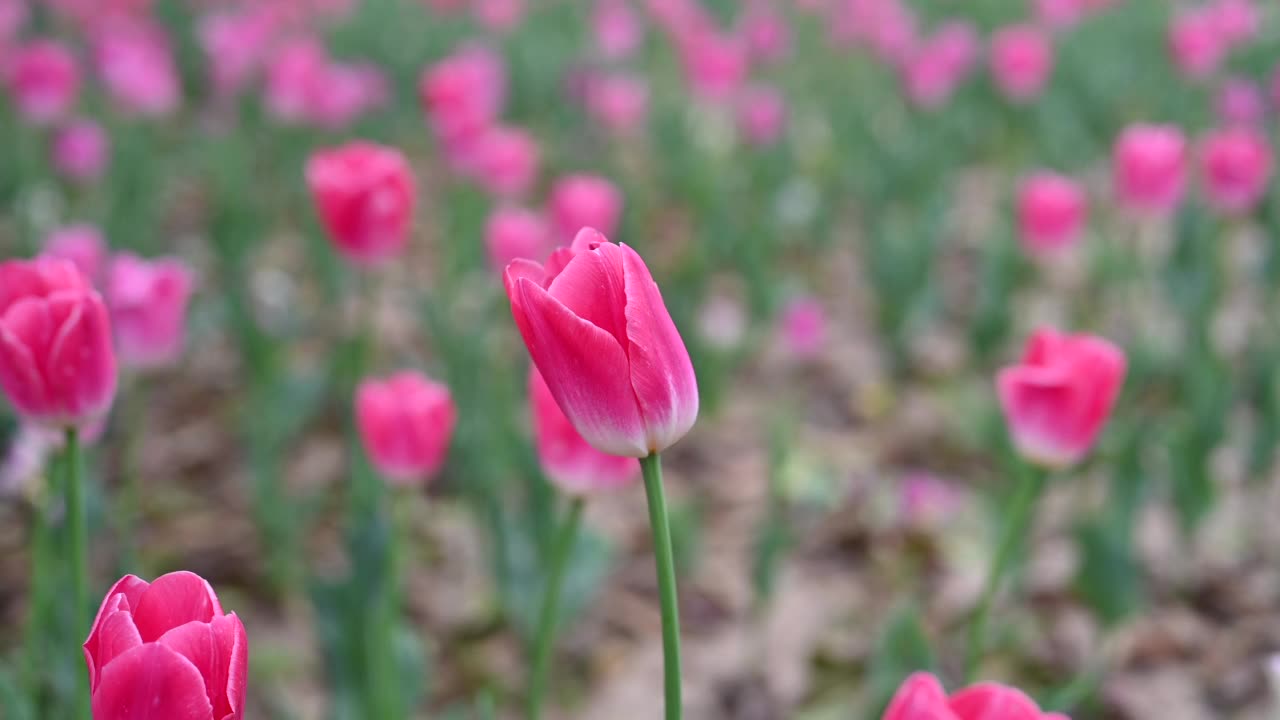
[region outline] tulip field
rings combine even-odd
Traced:
[[[1280,6],[1269,0],[0,0],[0,720],[1259,720],[1280,716],[1280,290]]]

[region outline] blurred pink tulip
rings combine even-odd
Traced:
[[[980,683],[961,690],[948,698],[942,686],[931,673],[917,672],[906,679],[893,698],[882,720],[1065,720],[1060,714],[1042,712],[1034,701],[1017,689],[993,683]]]
[[[746,88],[737,99],[736,107],[739,132],[752,145],[763,147],[773,145],[779,140],[786,128],[788,116],[788,110],[785,98],[778,89],[768,86],[757,85]]]
[[[811,359],[817,357],[826,346],[828,335],[828,317],[825,309],[818,299],[810,297],[801,297],[791,301],[783,308],[779,320],[780,338],[783,348],[792,356],[799,359]]]
[[[644,28],[638,15],[627,0],[596,0],[592,16],[592,25],[596,44],[602,55],[609,59],[622,59],[632,54],[643,40]]]
[[[94,58],[97,71],[108,93],[119,108],[125,112],[143,116],[164,116],[176,110],[181,100],[181,88],[176,65],[167,37],[161,27],[135,22],[109,24],[98,33],[94,43]]]
[[[244,626],[235,613],[225,613],[209,583],[191,572],[176,572],[161,576],[151,583],[127,574],[108,591],[82,649],[89,671],[93,720],[138,720],[142,718],[164,718],[168,720],[243,720],[248,676],[248,639]]]
[[[1053,47],[1051,37],[1032,25],[1012,25],[997,31],[991,39],[990,58],[992,73],[997,85],[1006,97],[1016,101],[1028,101],[1040,95],[1053,69]]]
[[[28,261],[17,260],[0,263],[0,386],[19,415],[40,425],[69,427],[87,424],[108,412],[116,389],[116,362],[112,346],[110,320],[102,297],[93,290],[88,279],[69,261],[56,258],[39,258]]]
[[[388,95],[387,82],[379,69],[369,64],[331,62],[325,65],[317,76],[317,83],[312,89],[307,108],[309,119],[318,126],[334,130],[347,128],[364,113],[384,103]]]
[[[321,219],[337,249],[354,262],[367,265],[380,263],[401,252],[406,244],[413,226],[417,192],[415,180],[408,162],[399,150],[365,141],[355,141],[342,146],[313,153],[306,166],[306,179]]]
[[[1179,128],[1169,125],[1148,125],[1138,124],[1127,127],[1117,139],[1112,158],[1113,180],[1118,201],[1129,209],[1153,215],[1167,215],[1181,202],[1186,182],[1188,155],[1186,138]]]
[[[908,62],[915,56],[919,43],[918,21],[914,11],[900,0],[838,0],[830,25],[834,41],[839,45],[858,43],[866,45],[881,62],[895,67]]]
[[[76,102],[80,84],[80,75],[75,58],[66,46],[54,40],[35,40],[16,49],[8,59],[6,74],[7,87],[14,103],[28,122],[44,125],[59,119],[68,113]]]
[[[908,677],[897,690],[881,720],[958,720],[947,704],[948,700],[944,689],[936,677],[928,673],[918,672]]]
[[[18,39],[29,18],[29,12],[27,0],[0,0],[0,57],[5,56]]]
[[[1088,11],[1088,7],[1084,0],[1034,0],[1036,17],[1038,22],[1048,27],[1058,29],[1069,28],[1082,20]]]
[[[495,52],[483,46],[476,45],[463,48],[426,69],[423,73],[419,87],[423,107],[434,129],[442,139],[448,141],[461,135],[470,135],[491,125],[501,112],[505,98],[506,74],[501,60]]]
[[[184,346],[187,308],[195,283],[195,274],[183,261],[172,258],[146,260],[130,253],[119,253],[111,260],[106,287],[106,296],[115,332],[119,359],[122,364],[141,369],[151,369],[173,364],[178,360]]]
[[[1225,80],[1218,92],[1215,104],[1215,109],[1218,119],[1225,125],[1257,126],[1264,121],[1266,113],[1266,101],[1261,87],[1252,80],[1241,77],[1233,77]]]
[[[1031,253],[1037,255],[1052,253],[1075,244],[1079,238],[1087,219],[1087,200],[1084,192],[1076,182],[1069,178],[1054,173],[1042,172],[1025,179],[1019,188],[1017,206],[1019,230],[1023,246]]]
[[[95,226],[84,224],[77,224],[63,227],[51,232],[45,241],[42,256],[64,259],[72,262],[91,284],[95,284],[101,279],[106,268],[108,249],[101,232]]]
[[[1238,127],[1209,132],[1201,142],[1201,168],[1203,189],[1211,205],[1223,212],[1238,213],[1252,209],[1265,194],[1272,170],[1272,149],[1263,132],[1249,128]]]
[[[550,252],[550,232],[544,219],[539,213],[525,208],[506,207],[494,210],[487,221],[485,231],[485,241],[490,267],[500,275],[511,261],[520,258],[540,260]]]
[[[474,149],[475,171],[478,182],[491,194],[501,197],[516,197],[526,194],[537,179],[540,161],[540,151],[536,139],[526,130],[512,127],[496,126],[485,132],[478,141]]]
[[[229,96],[242,91],[260,70],[268,58],[270,46],[280,25],[277,14],[269,8],[255,8],[248,7],[233,11],[202,16],[197,22],[197,36],[206,58],[213,86],[220,95]]]
[[[790,28],[784,16],[777,12],[768,0],[752,0],[746,8],[741,23],[740,34],[745,40],[750,56],[757,61],[768,63],[780,61],[789,54],[791,46]]]
[[[529,260],[517,260],[507,267],[504,278],[513,316],[533,360],[561,410],[588,443],[606,454],[640,458],[663,450],[683,437],[695,422],[699,405],[696,381],[689,355],[643,260],[627,245],[614,245],[597,231],[584,227],[570,247],[556,251],[545,267]]]
[[[52,161],[55,168],[59,173],[68,179],[80,182],[90,182],[100,178],[106,167],[110,150],[108,136],[103,127],[91,119],[81,118],[72,121],[59,129],[53,138],[52,153]]]
[[[613,183],[602,177],[584,174],[567,175],[557,181],[552,189],[549,201],[549,213],[556,231],[563,242],[567,242],[576,237],[583,227],[597,228],[603,234],[616,233],[621,217],[623,200],[619,191]]]
[[[1016,365],[1002,369],[997,376],[998,395],[1014,445],[1025,459],[1047,467],[1062,468],[1076,463],[1089,451],[1109,417],[1122,385],[1126,368],[1124,352],[1104,339],[1088,335],[1065,335],[1051,328],[1040,328],[1028,340],[1022,360]]]
[[[489,31],[498,34],[509,33],[521,23],[527,10],[525,0],[473,0],[473,12],[479,24]]]
[[[690,33],[680,40],[680,51],[687,82],[694,95],[704,100],[715,102],[728,100],[746,81],[749,70],[749,59],[745,43],[737,36],[709,30],[701,33]]]
[[[404,485],[425,482],[441,468],[447,455],[457,417],[456,407],[447,387],[413,371],[402,371],[384,379],[368,379],[361,383],[356,394],[356,419],[366,452],[374,466],[393,483]]]
[[[559,406],[536,367],[530,367],[528,384],[536,447],[541,466],[548,479],[562,491],[572,495],[583,495],[619,487],[629,483],[638,477],[639,465],[633,457],[609,455],[595,449],[581,436]]]
[[[1205,78],[1217,70],[1226,54],[1227,46],[1216,14],[1207,8],[1199,7],[1182,11],[1173,18],[1169,31],[1169,48],[1175,63],[1184,76],[1191,79]]]
[[[610,132],[619,135],[630,135],[640,130],[648,115],[649,85],[643,77],[626,74],[605,74],[590,80],[586,90],[587,108],[592,117]]]
[[[919,46],[902,67],[903,79],[907,96],[915,106],[929,110],[937,109],[946,104],[958,86],[970,73],[976,60],[978,51],[978,38],[973,26],[959,21],[953,21],[945,25]]]
[[[321,83],[328,63],[327,55],[322,45],[313,38],[297,38],[279,47],[267,62],[264,90],[266,108],[275,117],[283,122],[297,124],[309,121],[316,87]]]
[[[1258,33],[1261,23],[1261,12],[1253,0],[1215,0],[1210,6],[1221,38],[1226,44],[1233,46],[1252,40]]]

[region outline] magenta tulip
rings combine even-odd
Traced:
[[[636,13],[626,0],[596,0],[592,16],[592,25],[596,46],[605,57],[613,59],[621,59],[633,53],[643,39],[643,27]]]
[[[1017,689],[993,683],[980,683],[958,691],[949,698],[937,678],[928,673],[918,672],[907,678],[899,688],[881,720],[1067,720],[1058,713],[1044,713],[1033,700]]]
[[[144,369],[156,368],[174,363],[181,353],[184,344],[187,306],[195,284],[195,273],[181,260],[170,258],[146,260],[129,253],[120,253],[112,261],[108,276],[106,294],[116,335],[118,356],[123,364]]]
[[[492,50],[483,46],[471,46],[458,51],[426,69],[420,81],[419,90],[423,107],[437,135],[447,142],[461,135],[471,135],[495,122],[502,109],[506,91],[506,73],[500,57]]]
[[[803,297],[792,300],[784,307],[779,320],[780,336],[783,346],[791,356],[802,359],[811,359],[819,355],[826,345],[828,330],[827,313],[820,301],[811,297]]]
[[[191,572],[176,572],[158,577],[152,584],[127,574],[108,591],[83,649],[89,672],[94,720],[243,720],[245,709],[249,646],[245,628],[235,613],[225,613],[207,581]]]
[[[59,129],[53,139],[52,162],[56,170],[65,177],[73,181],[88,182],[96,180],[102,175],[108,162],[109,150],[109,141],[106,131],[97,123],[88,119],[78,119]]]
[[[1126,370],[1126,359],[1122,350],[1104,339],[1088,335],[1067,335],[1050,328],[1042,328],[1033,333],[1027,343],[1022,360],[1018,364],[1002,369],[997,375],[997,390],[1010,435],[1019,453],[1032,462],[1052,468],[1062,468],[1078,462],[1091,448],[1110,415],[1121,388]]]
[[[96,227],[84,223],[60,228],[50,233],[45,241],[42,256],[70,260],[91,284],[95,284],[103,277],[108,253],[107,245],[101,233]]]
[[[516,260],[506,269],[505,282],[515,320],[535,364],[561,409],[589,444],[610,455],[644,457],[665,449],[686,434],[696,419],[699,404],[696,381],[689,355],[643,260],[629,246],[613,244],[595,230],[583,228],[570,248],[557,250],[545,267],[528,260]]]
[[[649,89],[647,81],[642,77],[626,74],[607,74],[591,79],[586,88],[587,108],[592,117],[608,131],[617,135],[630,135],[641,129],[648,113]]]
[[[1221,38],[1229,46],[1236,46],[1251,40],[1256,36],[1261,25],[1261,12],[1253,0],[1214,0],[1209,6]]]
[[[1215,102],[1215,111],[1218,118],[1224,125],[1254,127],[1262,123],[1266,114],[1266,101],[1261,86],[1248,78],[1234,77],[1225,80],[1219,90]]]
[[[1052,173],[1042,172],[1027,178],[1019,188],[1017,206],[1019,233],[1023,246],[1033,254],[1048,254],[1073,245],[1079,238],[1087,218],[1087,201],[1084,192],[1076,182],[1069,178]]]
[[[776,144],[787,127],[788,110],[786,101],[782,94],[774,87],[758,85],[746,88],[739,96],[737,103],[737,122],[740,134],[751,144],[760,147],[765,147]]]
[[[991,71],[997,85],[1004,95],[1011,100],[1021,102],[1036,98],[1042,91],[1053,69],[1053,46],[1050,37],[1038,28],[1028,25],[1014,25],[999,30],[992,36],[990,52]]]
[[[1248,211],[1260,201],[1266,191],[1272,170],[1272,150],[1264,134],[1257,130],[1241,127],[1211,132],[1206,135],[1201,144],[1201,168],[1203,189],[1211,205],[1223,212],[1236,213]]]
[[[110,322],[104,301],[72,262],[54,258],[39,258],[29,261],[0,262],[0,385],[18,413],[31,421],[46,425],[69,427],[85,425],[108,412],[116,387],[116,362],[112,347]]]
[[[936,677],[927,673],[915,673],[908,677],[898,689],[881,720],[957,720],[947,704],[948,700],[944,689]]]
[[[768,63],[780,61],[789,53],[791,45],[790,29],[785,18],[779,13],[765,0],[755,0],[748,5],[742,19],[740,32],[747,44],[751,57],[759,61]]]
[[[358,386],[355,400],[357,425],[366,451],[373,465],[393,483],[404,485],[426,481],[440,469],[446,457],[457,418],[456,406],[447,387],[413,371],[402,371],[384,379],[367,379]]]
[[[1168,38],[1169,51],[1175,64],[1184,76],[1193,80],[1205,78],[1217,70],[1226,54],[1227,44],[1215,13],[1208,7],[1197,7],[1180,12],[1171,22]]]
[[[180,105],[182,91],[175,61],[168,39],[161,27],[135,21],[111,23],[110,29],[99,33],[94,46],[95,66],[104,86],[117,106],[123,111],[140,116],[163,116],[172,113]]]
[[[690,32],[680,40],[680,51],[687,81],[693,94],[701,99],[713,102],[725,101],[733,96],[746,80],[749,70],[749,58],[746,44],[737,36],[708,30],[696,33]]]
[[[597,450],[584,440],[557,404],[548,387],[536,368],[530,368],[528,383],[537,454],[544,472],[550,481],[563,491],[572,495],[581,495],[622,486],[636,479],[639,473],[639,465],[634,457],[609,455]]]
[[[1152,215],[1166,215],[1181,202],[1186,184],[1188,154],[1186,137],[1178,127],[1167,125],[1139,125],[1128,126],[1116,141],[1112,163],[1113,180],[1118,201],[1132,210]]]
[[[16,49],[6,58],[5,79],[14,104],[27,121],[42,125],[50,123],[66,115],[76,103],[80,84],[80,74],[73,53],[65,46],[53,40],[36,40]]]
[[[336,248],[354,262],[367,265],[378,264],[400,253],[407,243],[412,229],[416,199],[416,182],[406,159],[399,150],[369,142],[355,141],[340,147],[315,152],[307,163],[306,178],[319,214]]]
[[[474,149],[475,173],[478,181],[490,194],[501,197],[515,197],[525,194],[537,179],[540,160],[540,151],[537,142],[529,132],[520,128],[496,126],[481,134]]]
[[[605,178],[593,175],[577,174],[561,178],[553,187],[549,201],[549,213],[555,228],[563,242],[570,242],[583,227],[597,228],[603,234],[608,235],[617,231],[623,204],[622,196],[614,184]]]
[[[542,259],[550,252],[551,235],[545,221],[539,213],[523,208],[497,208],[490,216],[486,224],[485,241],[490,267],[500,275],[509,263],[517,258]]]
[[[323,79],[328,60],[324,46],[313,38],[301,37],[282,44],[266,62],[266,76],[263,89],[266,108],[277,120],[291,124],[299,124],[310,121],[312,115],[313,99]]]

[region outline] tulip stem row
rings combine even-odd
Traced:
[[[1017,465],[1019,472],[1018,487],[1005,513],[998,546],[984,588],[969,629],[968,648],[965,670],[966,677],[970,679],[974,677],[986,648],[988,620],[993,602],[1020,546],[1024,544],[1028,528],[1046,484],[1047,474],[1043,469],[1023,464],[1019,461]]]
[[[66,524],[69,543],[74,619],[73,625],[74,637],[88,637],[88,601],[87,522],[78,432],[74,427],[68,429],[65,436],[66,510]],[[82,651],[73,645],[72,667],[76,667],[75,717],[80,720],[88,719],[90,692],[86,669],[78,667],[82,658]]]
[[[550,662],[557,633],[561,592],[566,568],[576,542],[581,523],[585,502],[582,497],[575,497],[571,501],[567,516],[557,533],[552,553],[550,571],[544,586],[528,693],[528,719],[535,720],[541,718],[549,671]]]
[[[648,502],[650,521],[653,538],[661,610],[664,663],[665,717],[668,720],[680,720],[682,713],[680,634],[676,573],[669,520],[663,485],[660,455],[655,452],[640,460],[643,478]]]

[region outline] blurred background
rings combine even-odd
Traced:
[[[982,590],[1014,467],[993,379],[1041,324],[1108,337],[1129,356],[1124,392],[1093,453],[1051,479],[1013,583],[999,596],[981,677],[1015,684],[1073,718],[1274,718],[1268,671],[1280,646],[1280,532],[1277,495],[1280,201],[1269,180],[1280,95],[1280,10],[1258,0],[0,0],[0,259],[61,253],[93,274],[108,252],[181,258],[195,277],[180,361],[123,372],[115,406],[88,453],[94,601],[122,573],[199,572],[244,620],[252,646],[249,718],[357,718],[363,668],[343,629],[379,579],[382,532],[352,532],[346,489],[351,474],[370,472],[351,440],[353,374],[416,368],[448,386],[459,413],[445,468],[425,486],[396,496],[405,602],[400,680],[415,718],[517,717],[549,538],[564,501],[545,481],[532,441],[525,385],[528,361],[502,288],[501,267],[567,243],[583,217],[644,255],[695,362],[703,407],[695,430],[665,455],[683,610],[688,717],[738,720],[874,718],[907,672],[927,668],[960,680],[967,623]],[[568,574],[552,691],[555,718],[657,718],[661,669],[658,604],[643,491],[637,484],[592,497]],[[349,266],[330,244],[304,180],[308,157],[356,138],[402,150],[417,176],[417,217],[407,252],[376,272]],[[33,702],[24,688],[23,647],[43,625],[29,613],[30,531],[53,441],[0,409],[0,715],[44,719],[42,699],[69,692],[71,667],[54,668]],[[1155,211],[1126,199],[1124,183],[1159,184],[1159,167],[1131,170],[1118,140],[1135,126],[1161,125],[1183,139],[1173,194]],[[1050,174],[1060,182],[1037,200],[1029,186]],[[354,337],[376,338],[366,358]]]

